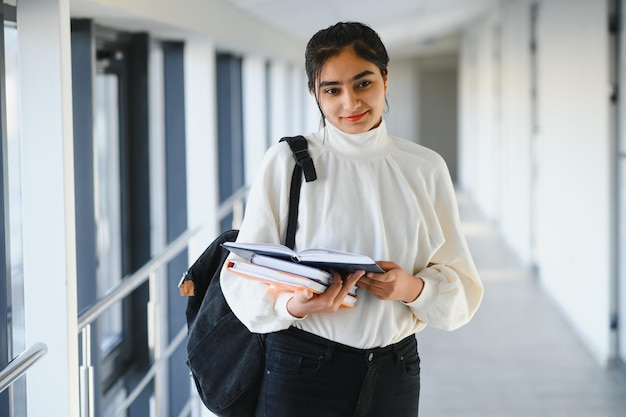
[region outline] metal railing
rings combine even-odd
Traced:
[[[95,416],[94,370],[92,362],[92,348],[91,325],[110,307],[124,299],[145,282],[149,282],[149,307],[159,299],[157,280],[159,276],[158,271],[182,252],[187,247],[191,238],[196,234],[198,230],[188,230],[164,248],[162,252],[135,272],[123,280],[78,317],[78,329],[82,344],[80,371],[80,391],[81,417],[91,417]],[[152,365],[136,387],[129,394],[113,415],[117,416],[123,415],[127,409],[152,379],[156,378],[159,369],[168,359],[185,338],[185,329],[182,329],[176,337],[163,349],[154,349],[152,353]],[[153,329],[158,328],[159,324],[156,315],[156,308],[149,308],[150,314],[148,320],[149,327]],[[157,414],[159,416],[161,396],[155,396]]]
[[[0,372],[0,392],[2,392],[9,387],[23,375],[27,372],[30,367],[40,358],[47,353],[48,349],[44,343],[38,342],[27,349],[10,361]]]
[[[232,226],[234,228],[239,228],[243,219],[244,210],[246,198],[249,191],[249,187],[245,186],[242,187],[233,194],[219,206],[216,214],[217,216],[218,222],[225,218],[230,214],[233,213]]]
[[[158,272],[184,250],[189,247],[189,242],[199,231],[199,229],[186,231],[137,271],[123,280],[78,317],[78,329],[81,340],[80,387],[80,417],[92,417],[96,416],[94,392],[95,382],[94,368],[92,362],[92,324],[108,309],[128,296],[141,285],[149,282],[148,318],[149,338],[154,341],[151,350],[151,366],[134,389],[126,395],[126,397],[113,413],[115,417],[125,415],[126,411],[151,381],[155,381],[154,409],[156,417],[166,417],[162,401],[166,393],[167,382],[162,380],[167,376],[167,361],[187,337],[187,329],[184,325],[169,344],[160,343],[162,329],[166,327],[166,323],[159,323],[159,300],[164,298],[159,280],[167,278]],[[237,228],[241,224],[248,187],[243,187],[218,207],[217,216],[218,223],[228,215],[233,214],[232,227]],[[197,396],[190,396],[179,417],[190,415],[192,409],[200,404]]]

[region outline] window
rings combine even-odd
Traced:
[[[217,100],[219,104],[218,109],[218,146],[219,168],[219,194],[220,202],[223,202],[245,185],[244,168],[243,127],[242,115],[243,111],[242,102],[242,59],[231,54],[221,53],[217,55]],[[231,229],[232,217],[222,219],[221,230]]]
[[[97,243],[96,244],[97,263],[96,272],[96,295],[99,299],[122,280],[121,258],[120,183],[118,93],[119,85],[117,75],[97,72],[95,83],[95,98],[94,161],[94,201]],[[123,327],[122,304],[118,303],[107,311],[101,318],[98,328],[100,350],[101,356],[107,356],[123,341]]]
[[[0,328],[7,329],[0,334],[0,362],[2,366],[25,349],[24,322],[23,265],[21,206],[22,202],[21,149],[19,114],[19,67],[17,37],[17,27],[15,21],[15,7],[3,3],[4,23],[4,30],[0,39],[3,45],[0,56],[0,91],[3,95],[0,101],[0,111],[4,114],[6,122],[2,127],[0,141],[0,182],[2,186],[0,197],[0,225],[3,237],[0,247],[0,268],[8,274],[3,274],[4,282],[0,287]],[[0,394],[0,415],[25,416],[26,390],[24,380],[20,379],[9,389]]]
[[[147,73],[148,35],[123,33],[99,27],[87,19],[73,19],[72,24],[72,66],[76,227],[79,314],[92,305],[101,297],[150,260],[150,213],[149,190],[147,86],[144,81]],[[94,375],[95,407],[99,415],[108,415],[119,406],[120,401],[137,383],[140,376],[149,366],[149,355],[146,305],[148,300],[147,284],[141,286],[123,300],[109,308],[95,323],[90,342]],[[146,401],[136,407],[149,407]]]

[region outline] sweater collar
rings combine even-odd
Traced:
[[[391,142],[387,134],[386,124],[384,118],[378,127],[369,131],[357,134],[352,134],[344,132],[337,128],[326,119],[326,127],[324,148],[334,153],[345,157],[360,158],[371,158],[384,156],[390,147]]]

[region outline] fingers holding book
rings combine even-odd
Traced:
[[[287,309],[292,316],[301,318],[313,313],[326,312],[335,312],[339,310],[349,292],[366,273],[362,270],[359,270],[347,275],[345,279],[341,278],[340,274],[333,272],[333,281],[323,293],[316,294],[308,290],[299,290],[294,292],[294,296],[287,302]]]
[[[423,280],[419,277],[413,275],[403,269],[397,263],[386,261],[379,261],[378,264],[386,273],[367,273],[359,282],[359,287],[367,291],[376,297],[383,300],[398,300],[407,303],[414,301],[420,295],[424,285]]]

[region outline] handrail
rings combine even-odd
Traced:
[[[154,393],[167,391],[168,384],[164,382],[167,377],[167,362],[174,352],[187,338],[187,325],[183,326],[172,340],[168,341],[162,336],[167,334],[167,330],[162,329],[158,312],[163,295],[162,280],[164,276],[158,272],[188,246],[192,237],[202,229],[198,228],[183,233],[137,271],[126,277],[88,308],[78,315],[78,329],[82,342],[82,355],[80,367],[80,400],[82,417],[96,416],[94,382],[97,377],[92,362],[91,347],[92,343],[91,330],[92,323],[109,308],[129,295],[137,288],[146,282],[150,282],[148,309],[148,337],[151,342],[151,367],[143,375],[139,383],[131,392],[127,393],[123,401],[117,407],[113,415],[117,417],[122,416],[151,381],[155,384]],[[245,186],[238,190],[218,207],[217,216],[218,223],[232,213],[232,224],[234,229],[240,225],[249,188]],[[166,415],[167,402],[156,395],[154,409],[157,417]],[[199,398],[192,395],[178,417],[186,415],[199,405]]]
[[[230,197],[220,204],[217,210],[217,216],[218,220],[221,220],[231,213],[236,204],[240,203],[246,197],[249,190],[249,186],[243,186],[230,196]]]
[[[181,252],[188,244],[189,239],[197,233],[199,229],[192,229],[183,233],[171,243],[159,254],[145,264],[137,271],[121,281],[94,304],[78,316],[78,330],[80,331],[96,319],[106,310],[118,301],[120,301],[141,285],[148,280],[151,272],[156,270],[166,264]]]
[[[114,304],[121,300],[149,279],[149,274],[167,263],[176,256],[181,250],[187,246],[189,239],[197,233],[199,228],[191,230],[187,230],[165,248],[160,254],[156,256],[134,273],[124,279],[117,285],[110,290],[94,304],[89,308],[81,313],[78,318],[78,331],[83,329],[97,318],[106,310]],[[218,219],[223,219],[233,208],[238,203],[245,198],[249,190],[249,186],[243,186],[221,204],[218,208],[217,215]]]
[[[18,379],[41,357],[47,353],[48,349],[44,343],[38,342],[27,349],[10,361],[0,372],[0,392],[2,392],[11,385]]]
[[[154,362],[135,387],[127,396],[122,403],[113,414],[114,417],[123,416],[128,408],[142,392],[158,371],[159,366],[167,361],[173,353],[187,338],[187,329],[185,325],[179,331],[175,338],[170,343],[167,347],[161,358]]]

